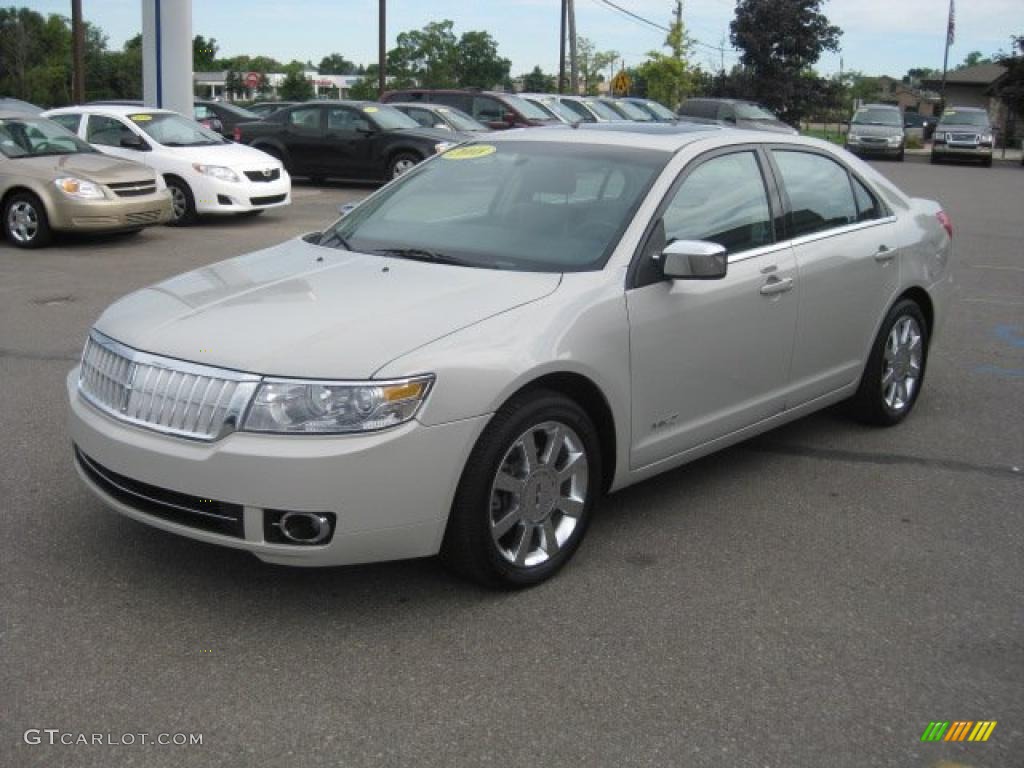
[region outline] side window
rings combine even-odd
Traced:
[[[131,130],[125,126],[117,119],[100,115],[89,115],[86,139],[89,143],[105,146],[121,147],[121,137],[133,135]]]
[[[561,104],[569,109],[580,117],[584,122],[594,122],[595,120],[594,116],[581,104],[572,100],[566,100],[561,102]]]
[[[735,111],[732,104],[723,103],[718,106],[717,115],[717,120],[735,122]]]
[[[216,117],[215,113],[210,108],[205,105],[194,105],[194,120],[199,121]]]
[[[872,193],[857,179],[851,175],[850,179],[853,186],[858,214],[858,221],[868,221],[882,218],[883,214],[880,204]]]
[[[773,155],[781,173],[783,183],[791,205],[790,213],[792,233],[795,237],[851,224],[858,220],[857,208],[847,170],[836,162],[823,156],[806,152],[782,150],[773,150]]]
[[[50,117],[51,120],[57,123],[69,131],[77,134],[81,120],[81,114],[62,114]]]
[[[371,126],[370,122],[360,114],[354,110],[346,108],[332,108],[327,111],[327,125],[328,131],[335,132],[346,132],[350,133],[361,130],[369,130]]]
[[[701,164],[688,175],[675,193],[663,216],[666,242],[677,240],[700,240],[718,243],[734,253],[773,243],[771,215],[766,189],[756,154],[750,150],[713,158]]]
[[[290,111],[288,115],[288,124],[304,133],[319,133],[321,124],[321,110],[317,107],[310,108],[300,108]]]
[[[473,107],[474,111],[473,116],[478,120],[482,122],[488,122],[503,121],[505,115],[508,111],[498,100],[488,97],[479,97],[474,97]]]

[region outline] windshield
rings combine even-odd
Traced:
[[[472,132],[486,132],[490,130],[488,127],[477,121],[467,114],[455,108],[446,107],[437,107],[436,111],[444,117],[456,130]]]
[[[361,204],[320,236],[322,245],[368,252],[499,269],[554,272],[600,270],[646,194],[652,182],[671,157],[669,153],[645,149],[548,142],[504,141],[461,145],[423,163]]]
[[[162,113],[153,112],[131,114],[127,116],[133,123],[157,143],[170,147],[206,146],[227,143],[225,139],[215,132],[204,127],[194,121],[177,114],[168,112]]]
[[[608,105],[595,99],[586,99],[585,102],[590,109],[602,119],[610,121],[623,121],[625,118]]]
[[[53,155],[63,155],[95,152],[90,146],[55,122],[46,119],[25,117],[0,119],[0,151],[7,158],[35,157]]]
[[[502,98],[506,101],[507,104],[518,111],[522,116],[533,120],[552,121],[556,119],[553,115],[547,112],[539,106],[517,96],[510,94],[503,94]]]
[[[737,102],[734,106],[735,112],[737,119],[746,120],[777,120],[776,116],[767,110],[755,104]]]
[[[362,107],[361,111],[367,115],[383,131],[423,127],[407,115],[393,107],[381,104],[369,104]]]
[[[960,111],[952,110],[944,113],[939,122],[939,127],[947,125],[968,125],[980,127],[987,127],[990,125],[988,114],[982,111]]]
[[[253,111],[225,102],[221,102],[218,106],[228,112],[229,112],[242,119],[253,120],[259,120],[259,115]]]
[[[553,97],[535,97],[528,100],[535,101],[551,112],[566,121],[572,123],[578,122],[581,119],[579,115],[567,107],[557,99]]]
[[[676,119],[676,115],[670,110],[658,102],[649,100],[644,102],[644,106],[657,117],[663,119]]]
[[[653,119],[651,115],[641,108],[634,104],[624,100],[615,100],[614,105],[629,119],[642,122],[651,122]]]
[[[854,124],[869,125],[887,125],[901,127],[903,125],[900,113],[897,109],[872,108],[860,108],[854,115],[851,122]]]

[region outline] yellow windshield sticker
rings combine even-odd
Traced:
[[[367,106],[363,108],[364,113],[374,113],[379,111],[379,108],[374,106]]]
[[[460,160],[482,158],[490,155],[496,152],[496,147],[492,145],[481,144],[455,148],[443,153],[442,158],[450,160]]]
[[[148,114],[136,114],[129,116],[132,121],[137,122],[143,122],[152,120],[152,115]]]

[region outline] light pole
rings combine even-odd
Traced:
[[[84,35],[84,25],[82,15],[82,0],[72,0],[72,101],[76,104],[83,104],[85,99]]]
[[[379,0],[379,25],[378,58],[379,62],[378,69],[378,97],[382,99],[386,85],[386,0]]]

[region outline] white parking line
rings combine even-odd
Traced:
[[[1024,272],[1024,267],[1016,266],[988,265],[986,264],[967,264],[966,266],[978,269],[985,269],[1005,271],[1017,271]]]

